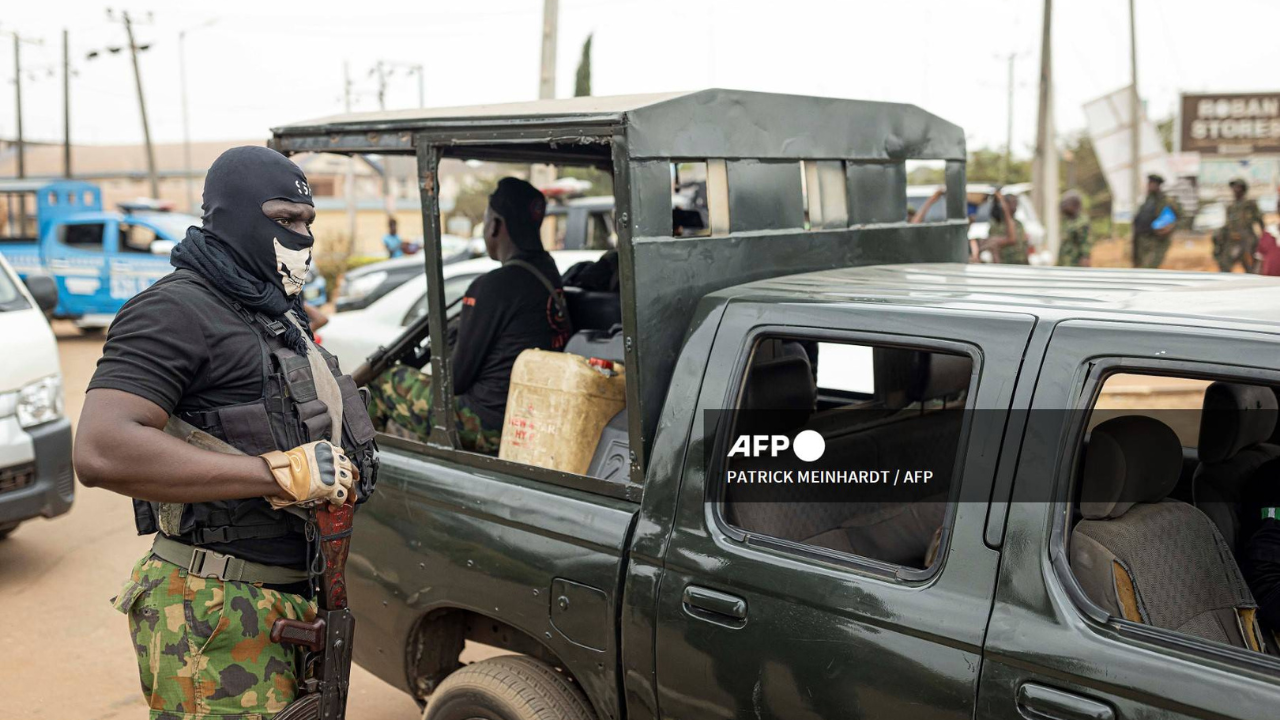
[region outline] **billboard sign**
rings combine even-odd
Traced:
[[[1204,155],[1234,156],[1253,154],[1280,153],[1280,92],[1266,93],[1215,93],[1182,95],[1180,123],[1180,150],[1184,152],[1198,152]]]

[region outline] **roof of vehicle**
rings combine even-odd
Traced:
[[[814,158],[871,160],[916,159],[964,159],[963,129],[915,106],[903,104],[720,89],[620,96],[594,96],[448,108],[426,108],[336,115],[274,127],[271,145],[282,152],[324,151],[363,152],[412,150],[414,132],[448,133],[485,128],[565,126],[627,126],[627,152],[631,158]]]
[[[349,278],[359,277],[374,272],[393,270],[409,267],[425,272],[425,261],[422,255],[416,253],[395,258],[370,263],[351,270],[345,275]],[[446,234],[442,236],[442,245],[446,259],[452,255],[448,246],[451,242],[454,246],[454,253],[466,248],[470,240],[461,237]]]
[[[573,198],[563,201],[547,204],[547,214],[562,214],[570,208],[583,207],[589,210],[612,210],[616,201],[612,195],[602,195]]]
[[[990,309],[1059,316],[1075,313],[1111,313],[1204,321],[1238,321],[1280,324],[1274,308],[1280,305],[1280,279],[1244,274],[1096,268],[1038,267],[1009,265],[952,263],[866,266],[785,276],[746,284],[723,291],[719,294],[740,297],[760,294],[827,301],[897,303],[921,306],[985,306]]]

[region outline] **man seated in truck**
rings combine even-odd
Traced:
[[[503,265],[475,280],[465,293],[451,364],[456,405],[456,426],[463,449],[494,454],[499,448],[512,367],[518,355],[526,349],[562,350],[572,331],[565,305],[560,274],[551,255],[542,247],[540,231],[546,208],[545,197],[529,183],[512,177],[501,179],[487,206],[482,233],[489,256]],[[431,432],[431,377],[412,367],[397,365],[371,383],[371,413],[376,427],[386,427],[388,420],[424,442]]]

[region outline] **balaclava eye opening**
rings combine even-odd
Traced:
[[[311,260],[312,236],[295,232],[276,223],[263,212],[263,203],[277,199],[313,206],[310,188],[305,175],[297,165],[280,153],[262,146],[245,146],[227,150],[211,166],[206,177],[203,199],[203,231],[208,238],[223,248],[241,270],[288,296],[300,294]]]

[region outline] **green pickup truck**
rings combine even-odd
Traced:
[[[604,357],[615,347],[626,370],[626,409],[605,425],[587,473],[532,466],[461,450],[452,423],[437,423],[426,443],[383,435],[379,492],[359,512],[347,575],[357,619],[356,661],[427,705],[427,718],[973,718],[1275,718],[1280,710],[1280,661],[1267,607],[1251,591],[1248,559],[1258,521],[1248,493],[1280,450],[1276,425],[1280,284],[1265,278],[1165,272],[965,265],[964,144],[962,130],[912,106],[711,90],[700,92],[345,116],[275,128],[273,145],[284,152],[413,153],[418,157],[426,233],[431,345],[445,347],[437,189],[451,158],[595,167],[613,176],[620,282],[615,297],[566,289],[579,337],[565,351]],[[906,223],[906,161],[921,158],[945,167],[948,212],[937,223]],[[706,182],[706,227],[672,223],[671,188],[695,172]],[[935,478],[927,492],[858,496],[868,472]],[[433,353],[434,406],[452,409],[447,353]],[[468,641],[508,652],[466,665],[459,660]],[[747,466],[781,480],[752,488],[732,484]],[[1177,407],[1149,389],[1170,381],[1189,389]],[[791,484],[819,467],[835,486]],[[578,322],[613,312],[619,326]]]

